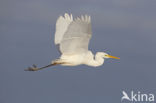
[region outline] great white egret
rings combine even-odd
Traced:
[[[119,59],[118,57],[112,56],[104,52],[97,52],[95,56],[92,52],[88,50],[88,45],[92,35],[91,24],[91,17],[87,15],[82,15],[81,17],[73,18],[72,14],[68,15],[70,14],[65,13],[64,16],[60,16],[57,20],[56,24],[55,41],[54,39],[55,45],[59,46],[59,50],[61,54],[60,58],[53,61],[49,65],[39,68],[38,69],[36,65],[33,65],[33,67],[30,67],[25,70],[30,71],[35,71],[52,66],[56,65],[71,66],[75,66],[83,64],[90,66],[97,67],[95,66],[100,66],[104,63],[104,59],[106,58],[110,58]],[[95,60],[94,58],[95,57]]]

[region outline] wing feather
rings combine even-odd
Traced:
[[[88,15],[84,16],[81,16],[79,19],[79,17],[75,19],[69,24],[67,29],[60,43],[60,49],[61,53],[65,53],[63,54],[67,53],[69,54],[72,53],[80,53],[88,51],[88,47],[89,41],[91,37],[92,33],[91,28],[91,23],[90,16],[86,16]]]
[[[58,43],[59,45],[61,41],[63,37],[63,36],[67,30],[67,29],[69,25],[73,20],[72,14],[70,15],[66,13],[65,12],[64,17],[62,16],[59,17],[56,22],[56,26],[55,39],[54,41],[57,46]]]

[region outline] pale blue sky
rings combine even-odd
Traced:
[[[155,80],[156,76],[155,60],[156,56],[156,12],[156,0],[80,0],[78,1],[68,0],[2,0],[0,2],[0,77],[0,103],[74,103],[120,103],[122,90],[129,91],[133,90],[145,93],[152,93],[156,94],[156,84]],[[83,14],[91,14],[93,35],[89,47],[94,53],[98,51],[104,51],[108,53],[121,58],[120,60],[107,59],[103,66],[95,68],[82,65],[83,66],[71,67],[63,67],[59,66],[48,68],[44,70],[35,72],[25,72],[24,69],[33,64],[37,64],[39,66],[43,66],[50,63],[52,60],[57,58],[59,54],[53,42],[55,30],[55,23],[58,16],[64,14],[65,12],[72,13],[74,17]]]

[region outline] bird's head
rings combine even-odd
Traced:
[[[105,58],[109,58],[120,59],[120,58],[113,56],[110,55],[104,52],[98,52],[98,55],[101,57]]]

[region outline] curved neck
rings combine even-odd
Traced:
[[[93,55],[92,61],[91,59],[90,61],[91,62],[87,65],[94,66],[96,67],[97,66],[101,66],[104,62],[104,58],[100,56],[102,55],[99,55],[98,51],[95,56],[95,60]]]

